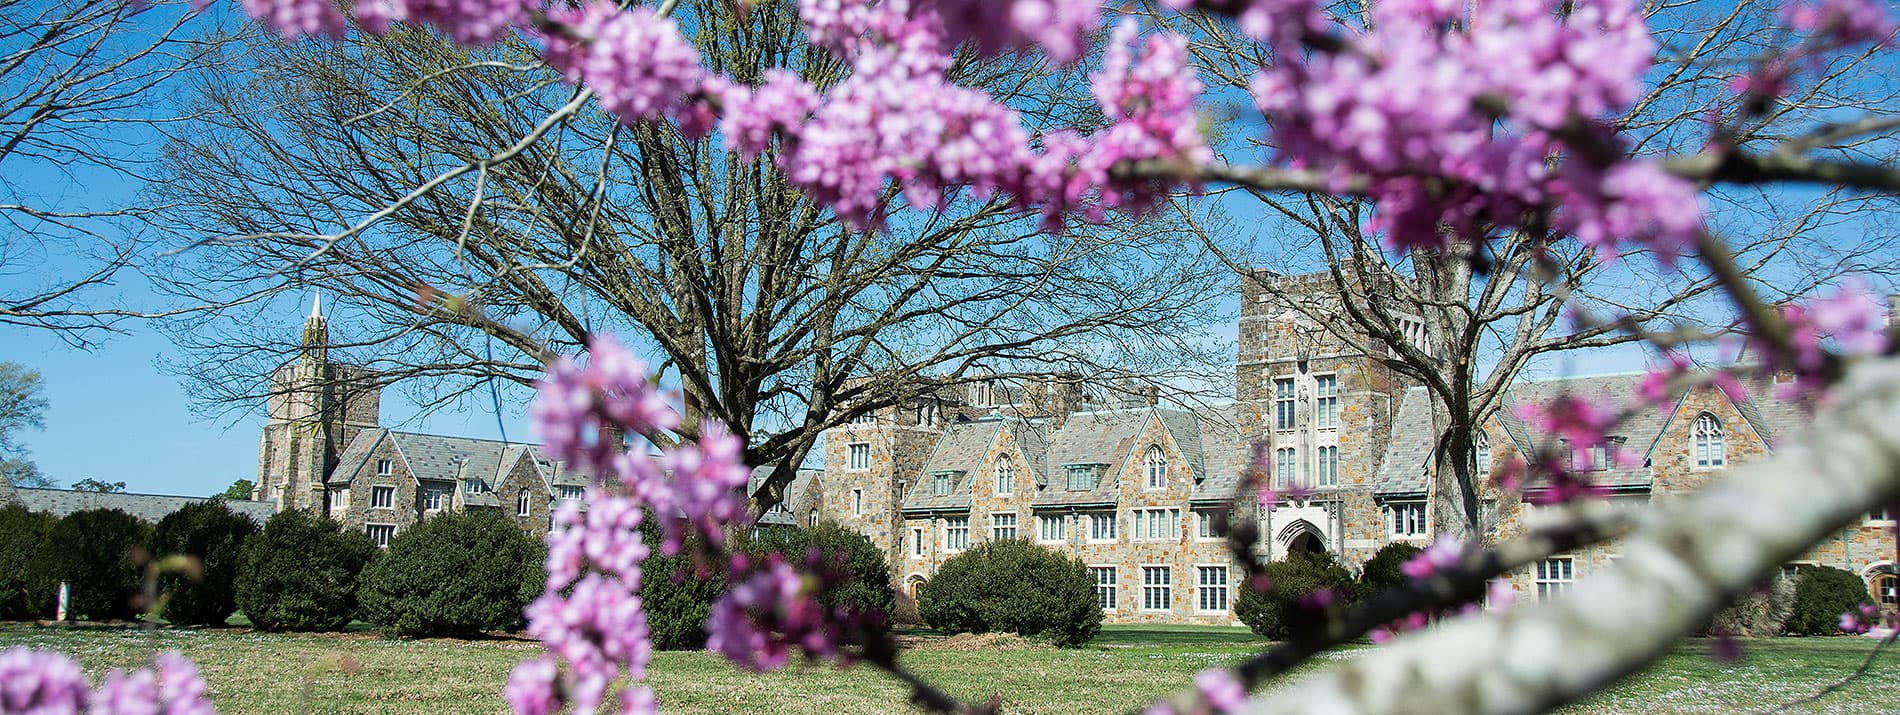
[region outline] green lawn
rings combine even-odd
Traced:
[[[387,641],[366,634],[291,636],[228,631],[69,629],[0,624],[0,644],[54,648],[76,656],[95,675],[108,668],[138,665],[159,649],[180,649],[202,665],[222,713],[502,713],[498,692],[513,662],[537,652],[533,643],[510,640],[470,641],[445,640]],[[1238,659],[1260,642],[1242,629],[1178,627],[1108,627],[1090,648],[969,651],[919,648],[905,657],[914,669],[960,697],[975,700],[1001,693],[1009,713],[1101,713],[1126,711],[1184,684],[1198,670]],[[1856,667],[1874,643],[1863,639],[1781,639],[1748,643],[1743,661],[1728,666],[1712,662],[1702,642],[1685,643],[1659,665],[1574,710],[1581,712],[1733,712],[1764,707],[1814,691]],[[651,676],[668,713],[882,713],[903,711],[901,689],[872,669],[813,667],[766,675],[740,674],[706,653],[659,653]],[[1862,681],[1800,712],[1867,712],[1891,708],[1864,704],[1897,702],[1887,694],[1900,682],[1900,655],[1889,653]],[[1323,660],[1355,657],[1354,649],[1327,655]]]

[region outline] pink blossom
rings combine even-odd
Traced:
[[[78,665],[66,656],[55,652],[31,650],[23,647],[12,647],[0,653],[0,713],[42,713],[46,715],[83,712],[88,699],[88,684]]]
[[[294,39],[303,35],[341,38],[346,30],[346,19],[335,3],[330,0],[240,0],[240,4],[246,13],[266,26],[274,29],[287,38]]]
[[[1195,676],[1195,685],[1203,700],[1214,713],[1225,713],[1238,712],[1245,706],[1247,699],[1246,689],[1230,670],[1223,668],[1211,668],[1202,671]]]
[[[562,706],[557,684],[558,666],[552,657],[544,656],[519,662],[511,672],[503,692],[503,697],[516,715],[552,715]]]
[[[1440,571],[1456,566],[1463,557],[1464,549],[1463,544],[1453,537],[1441,535],[1434,543],[1401,565],[1401,572],[1413,579],[1426,578]]]
[[[1863,44],[1884,45],[1891,42],[1896,29],[1896,21],[1887,8],[1891,6],[1878,0],[1797,0],[1781,5],[1783,18],[1796,30],[1812,34],[1829,47],[1844,47]]]
[[[688,115],[693,98],[707,78],[696,49],[682,38],[674,21],[638,6],[623,9],[608,0],[595,0],[578,8],[549,11],[550,17],[568,31],[545,36],[544,56],[549,65],[563,72],[570,79],[593,88],[602,107],[622,121],[634,123]]]
[[[1613,405],[1589,400],[1570,394],[1563,394],[1543,404],[1529,403],[1519,405],[1513,413],[1538,431],[1553,434],[1567,440],[1572,447],[1578,449],[1607,443],[1608,433],[1617,423],[1619,416]]]

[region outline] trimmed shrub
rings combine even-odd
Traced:
[[[1793,610],[1796,588],[1795,579],[1776,577],[1763,588],[1748,592],[1713,615],[1706,633],[1712,636],[1765,637],[1780,635]]]
[[[725,573],[722,565],[697,565],[687,556],[660,556],[657,536],[649,531],[647,542],[653,553],[644,564],[641,598],[646,608],[650,634],[655,648],[663,650],[694,650],[703,648],[707,637],[706,626],[711,604],[725,591]]]
[[[1365,601],[1385,591],[1405,584],[1409,579],[1400,569],[1404,564],[1423,550],[1418,546],[1402,542],[1393,542],[1379,549],[1364,565],[1358,578],[1355,591],[1358,600]]]
[[[1352,600],[1356,584],[1351,574],[1328,555],[1296,552],[1284,560],[1267,564],[1263,569],[1271,584],[1265,592],[1243,587],[1235,601],[1235,616],[1256,633],[1272,639],[1287,639],[1323,622],[1322,616],[1305,607],[1302,602],[1310,595],[1322,588],[1328,589],[1336,596],[1335,604]]]
[[[896,594],[891,584],[887,557],[865,535],[835,523],[826,521],[807,529],[769,529],[746,541],[744,549],[748,554],[759,555],[775,552],[781,554],[791,563],[802,563],[811,548],[818,548],[827,555],[843,554],[850,581],[823,595],[820,601],[829,606],[843,606],[890,615],[894,609]]]
[[[1093,638],[1103,621],[1090,572],[1084,563],[1023,539],[987,541],[946,560],[933,578],[923,586],[919,598],[919,611],[923,621],[933,628],[954,632],[1008,632],[1044,639],[1062,647],[1075,647]]]
[[[359,592],[359,617],[387,635],[413,637],[446,635],[469,636],[485,631],[518,630],[523,626],[526,584],[532,583],[537,591],[545,584],[545,548],[511,521],[493,513],[462,513],[446,512],[426,519],[392,539],[386,553],[362,570]]]
[[[0,508],[0,620],[27,620],[52,616],[56,582],[51,578],[48,538],[58,519],[48,514],[33,512],[16,503]]]
[[[152,531],[149,552],[159,559],[181,554],[196,560],[195,574],[167,571],[159,576],[159,612],[172,623],[188,625],[223,625],[236,608],[235,588],[244,542],[261,529],[252,517],[231,511],[222,501],[214,500],[189,504],[160,520]]]
[[[300,510],[288,510],[271,517],[259,533],[247,539],[242,551],[236,590],[237,607],[257,628],[268,631],[337,631],[348,625],[356,611],[358,582],[361,571],[379,554],[376,546],[364,532],[342,530],[340,523]]]
[[[1858,609],[1861,604],[1871,603],[1866,582],[1851,572],[1832,567],[1807,565],[1800,568],[1791,613],[1785,626],[1788,633],[1795,635],[1832,635],[1840,632],[1839,626],[1841,614]]]
[[[50,574],[55,581],[67,581],[70,586],[68,609],[70,616],[99,620],[132,620],[142,611],[141,601],[143,548],[148,536],[148,526],[136,517],[116,509],[98,509],[75,512],[59,520],[50,531],[48,539]]]

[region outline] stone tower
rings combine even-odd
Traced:
[[[344,448],[358,432],[378,426],[380,392],[374,371],[358,366],[331,362],[329,332],[319,296],[314,299],[312,309],[303,326],[298,358],[275,369],[271,375],[267,420],[261,438],[258,476],[252,498],[277,501],[278,510],[305,509],[325,513],[324,484]]]
[[[821,519],[833,521],[866,535],[886,556],[888,564],[900,564],[903,520],[901,513],[904,497],[916,484],[931,449],[942,436],[944,423],[953,418],[954,402],[927,394],[908,404],[878,409],[871,415],[826,431],[825,471],[821,504],[814,507]],[[809,515],[797,515],[802,524]]]
[[[1243,280],[1236,381],[1237,419],[1245,442],[1263,442],[1275,461],[1272,470],[1274,481],[1311,488],[1310,498],[1281,504],[1261,525],[1269,557],[1276,558],[1293,549],[1323,550],[1354,563],[1365,560],[1382,542],[1384,521],[1373,494],[1398,403],[1406,388],[1406,380],[1384,365],[1389,349],[1381,345],[1367,352],[1336,336],[1325,328],[1351,325],[1342,308],[1330,274],[1284,276],[1260,270],[1257,274],[1271,289]]]

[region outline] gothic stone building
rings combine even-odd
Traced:
[[[978,385],[966,394],[888,409],[827,432],[824,470],[790,492],[790,512],[846,524],[869,536],[890,557],[895,582],[912,595],[948,557],[984,539],[1028,538],[1083,560],[1095,577],[1099,601],[1110,622],[1229,623],[1238,574],[1214,513],[1231,500],[1253,444],[1270,450],[1276,484],[1304,486],[1304,497],[1233,517],[1257,519],[1265,556],[1279,558],[1294,550],[1328,552],[1353,569],[1388,543],[1431,541],[1433,419],[1429,396],[1384,365],[1390,347],[1356,351],[1318,327],[1327,305],[1325,276],[1267,276],[1279,291],[1243,290],[1234,404],[1186,411],[1159,405],[1154,398],[1112,408],[1080,399],[1035,400],[1050,384]],[[1666,410],[1641,409],[1620,427],[1609,448],[1571,451],[1615,501],[1637,504],[1690,491],[1718,478],[1729,467],[1769,453],[1807,424],[1806,409],[1775,398],[1774,385],[1759,381],[1735,396],[1709,385],[1683,391]],[[1571,393],[1635,405],[1640,373],[1521,382],[1513,387],[1477,442],[1481,479],[1515,456],[1569,446],[1513,416],[1514,407]],[[1893,515],[1877,510],[1802,560],[1855,571],[1889,607],[1900,599],[1896,590]],[[1543,598],[1617,557],[1614,542],[1552,557],[1510,578],[1521,594]],[[1480,507],[1487,536],[1507,537],[1537,525],[1540,509],[1488,489]],[[1429,345],[1425,318],[1406,318],[1405,338]],[[1299,296],[1300,310],[1279,296]]]
[[[305,509],[332,517],[386,545],[391,537],[429,515],[446,510],[486,509],[501,512],[535,535],[545,534],[558,499],[581,499],[587,479],[544,457],[536,445],[405,432],[379,427],[377,376],[367,368],[330,361],[327,321],[315,304],[303,330],[300,358],[275,370],[271,378],[268,420],[262,432],[255,499],[274,501],[278,510]]]

